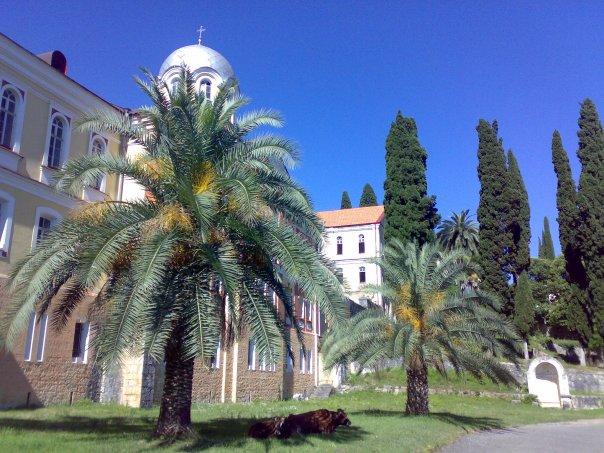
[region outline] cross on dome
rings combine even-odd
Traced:
[[[202,33],[207,30],[202,26],[200,26],[199,29],[195,30],[199,33],[198,40],[198,45],[201,45],[202,39]]]

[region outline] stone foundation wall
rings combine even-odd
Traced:
[[[567,375],[571,394],[578,391],[583,392],[587,392],[604,393],[604,371],[591,370],[565,367],[565,370]],[[526,385],[527,382],[526,369],[522,367],[519,371],[510,365],[509,368],[521,385]]]
[[[604,371],[600,372],[592,371],[586,371],[578,369],[567,368],[567,374],[571,391],[575,391],[604,393]]]
[[[37,362],[36,357],[40,332],[40,324],[36,322],[32,344],[31,361],[24,361],[25,343],[27,332],[23,333],[10,352],[0,352],[0,408],[21,407],[29,406],[33,407],[51,404],[68,404],[86,398],[98,398],[100,376],[91,363],[73,363],[72,357],[75,323],[87,319],[87,304],[82,304],[73,314],[66,326],[59,332],[54,331],[49,319],[47,327],[43,361]],[[93,356],[89,351],[88,358]]]
[[[315,385],[316,361],[313,365],[313,373],[303,373],[299,372],[299,351],[300,345],[296,337],[292,341],[292,347],[294,351],[294,365],[292,370],[287,370],[285,359],[275,366],[275,370],[261,370],[258,362],[255,370],[249,370],[247,361],[248,353],[248,338],[245,334],[240,341],[237,364],[237,401],[244,402],[260,399],[273,400],[291,397],[296,394],[304,394],[309,395]],[[216,369],[211,369],[206,365],[198,361],[195,364],[193,390],[193,401],[203,403],[220,402],[222,390],[223,375],[225,363],[223,351],[221,351],[220,367]],[[233,347],[228,347],[227,354],[225,389],[225,401],[231,401],[232,389],[233,357]],[[314,339],[312,334],[304,334],[304,343],[307,350],[313,350]],[[158,398],[158,393],[156,389],[156,398]]]

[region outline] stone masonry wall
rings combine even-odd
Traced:
[[[314,389],[316,366],[313,365],[313,372],[302,374],[299,369],[299,349],[300,345],[297,339],[292,339],[292,347],[294,351],[294,365],[291,371],[286,370],[286,363],[283,359],[274,370],[261,370],[257,360],[256,370],[248,370],[247,358],[248,354],[248,337],[244,335],[239,344],[238,363],[237,400],[243,402],[260,399],[274,400],[284,398],[290,398],[295,394],[309,394]],[[193,389],[193,401],[207,403],[220,402],[222,387],[224,356],[221,351],[220,367],[216,369],[210,369],[198,360],[195,365]],[[225,396],[227,401],[231,401],[233,362],[233,348],[229,347],[227,352]],[[313,349],[313,334],[304,334],[304,343],[308,351]]]
[[[98,374],[91,363],[73,363],[72,356],[75,322],[87,320],[87,304],[82,304],[73,314],[66,326],[59,332],[55,331],[49,320],[47,328],[43,359],[38,363],[36,356],[40,331],[40,324],[36,322],[32,344],[31,361],[24,361],[25,340],[27,333],[23,333],[11,352],[0,352],[0,408],[34,406],[73,402],[86,398],[92,398],[98,395]]]

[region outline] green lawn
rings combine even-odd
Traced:
[[[579,411],[544,409],[531,405],[515,404],[502,399],[469,397],[449,395],[435,395],[431,397],[432,416],[424,417],[408,417],[403,414],[404,396],[364,391],[335,396],[327,400],[300,402],[258,402],[247,404],[203,405],[195,406],[193,416],[199,436],[196,440],[166,445],[149,437],[158,411],[126,408],[121,406],[80,403],[73,406],[57,406],[35,410],[17,410],[0,412],[0,451],[62,451],[112,451],[140,451],[154,449],[185,451],[204,450],[229,452],[238,447],[250,451],[291,451],[341,451],[351,452],[380,451],[425,451],[444,445],[468,431],[533,423],[588,418],[604,418],[604,410]],[[333,409],[340,407],[348,411],[352,424],[350,428],[339,428],[332,437],[312,436],[287,440],[256,441],[245,437],[249,425],[259,418],[309,410],[321,407]]]
[[[429,369],[429,382],[431,388],[448,389],[463,391],[484,391],[508,393],[517,393],[521,390],[514,386],[508,386],[500,384],[496,384],[487,379],[483,380],[479,380],[470,374],[463,372],[458,375],[454,373],[449,373],[447,377],[444,377],[434,369]],[[347,383],[353,385],[358,385],[371,388],[376,387],[380,387],[388,385],[393,386],[402,386],[406,385],[406,373],[402,368],[398,367],[359,375],[354,374],[348,377]]]

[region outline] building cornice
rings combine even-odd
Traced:
[[[72,105],[77,110],[85,112],[95,109],[105,109],[110,108],[122,112],[121,108],[109,102],[69,77],[61,73],[49,65],[34,54],[0,32],[0,61],[28,79],[28,84],[30,89],[37,85]]]
[[[378,226],[382,224],[382,222],[378,222],[374,223],[360,224],[341,226],[335,227],[325,227],[324,229],[326,233],[349,231],[371,230],[374,226],[378,225]]]
[[[58,192],[53,188],[45,184],[39,182],[28,177],[23,176],[0,166],[0,182],[14,188],[36,196],[47,201],[57,204],[68,209],[73,209],[83,204],[83,201]]]

